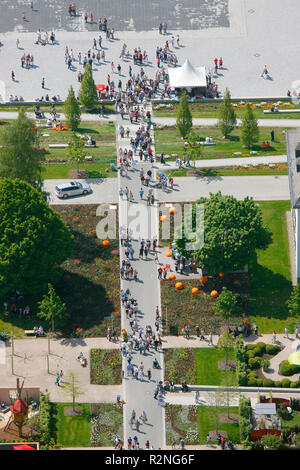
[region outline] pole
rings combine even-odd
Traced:
[[[51,354],[50,349],[50,339],[49,332],[47,336],[48,340],[48,355],[50,355]]]
[[[14,375],[14,366],[13,359],[13,355],[11,355],[11,374]]]
[[[14,336],[12,331],[11,334],[11,341],[12,351],[12,355],[14,355]]]
[[[47,355],[47,373],[50,374],[49,367],[49,355]]]
[[[166,308],[166,335],[168,335],[168,314],[167,305]]]

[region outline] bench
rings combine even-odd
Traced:
[[[214,142],[208,142],[202,141],[201,140],[200,145],[216,145],[216,143]]]
[[[275,111],[267,110],[263,110],[264,114],[281,114],[296,113],[300,113],[300,109],[284,109],[282,110]]]
[[[24,330],[24,332],[26,336],[30,336],[35,335],[35,331],[33,330]],[[37,335],[39,336],[44,336],[44,331],[42,335],[40,334]]]
[[[67,148],[68,146],[68,144],[49,144],[49,148],[58,148],[56,149],[63,148]]]

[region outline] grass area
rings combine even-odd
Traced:
[[[246,273],[227,273],[222,278],[209,276],[208,281],[204,286],[200,284],[200,279],[182,281],[184,286],[183,290],[178,290],[174,287],[177,281],[161,281],[161,293],[162,311],[168,311],[168,325],[163,324],[165,334],[180,335],[184,325],[189,324],[191,328],[191,334],[195,334],[194,327],[198,324],[208,334],[211,332],[215,334],[219,333],[220,329],[227,324],[227,320],[214,313],[216,300],[210,296],[210,292],[215,289],[220,293],[224,285],[238,296],[239,314],[231,318],[231,328],[237,326],[244,320],[248,318],[247,314],[248,310],[248,277]],[[194,287],[198,287],[199,291],[198,295],[193,295],[190,290]]]
[[[91,407],[92,411],[91,428],[91,445],[97,447],[110,447],[114,445],[116,435],[123,441],[123,412],[122,405],[114,404],[102,404],[92,404]]]
[[[288,169],[283,167],[287,166],[286,164],[276,165],[276,168],[269,168],[268,166],[260,165],[258,167],[254,167],[250,166],[246,169],[243,167],[229,167],[199,168],[195,170],[188,169],[168,170],[164,172],[167,177],[177,177],[196,176],[200,178],[216,177],[223,176],[271,176],[288,175]],[[279,168],[279,166],[282,166],[283,168]]]
[[[298,411],[294,411],[293,409],[292,415],[292,419],[287,420],[281,419],[281,424],[282,428],[290,428],[297,425],[300,425],[300,412]]]
[[[198,419],[199,441],[200,444],[205,444],[207,435],[210,431],[214,431],[216,429],[216,425],[214,417],[209,413],[209,407],[203,406],[198,406]],[[220,422],[218,426],[218,431],[224,431],[228,434],[226,440],[230,440],[236,444],[240,442],[239,426],[238,422],[224,422],[227,416],[227,408],[224,407],[224,413],[220,417]],[[229,412],[230,416],[239,414],[239,407],[230,407]],[[212,440],[211,443],[217,442]]]
[[[90,121],[88,122],[82,122],[76,134],[87,137],[92,136],[96,142],[96,148],[84,148],[86,155],[93,156],[93,162],[80,164],[80,168],[86,170],[88,178],[113,177],[118,173],[110,171],[110,163],[116,163],[115,128],[114,123],[107,123]],[[41,158],[44,164],[44,179],[59,178],[68,178],[70,169],[76,169],[76,164],[70,164],[66,148],[58,149],[49,148],[49,144],[67,144],[72,138],[72,131],[58,131],[44,128],[40,128],[39,144],[41,148],[46,150],[41,152]],[[1,134],[6,125],[10,125],[11,121],[7,120],[0,128],[0,146],[1,144]],[[44,137],[47,133],[50,137]]]
[[[91,384],[112,385],[117,384],[121,384],[122,382],[121,372],[122,368],[122,363],[121,352],[118,350],[110,350],[90,349],[90,358]]]
[[[82,407],[82,414],[74,416],[65,416],[65,407],[72,407],[72,403],[56,403],[57,417],[56,415],[57,423],[56,421],[57,431],[57,442],[62,445],[62,447],[90,447],[90,431],[91,409],[90,404],[82,403],[76,403],[76,407]]]
[[[220,158],[234,157],[236,152],[240,152],[239,157],[247,156],[251,156],[250,151],[258,152],[254,156],[285,154],[286,152],[285,134],[283,132],[286,128],[275,128],[275,141],[270,143],[270,133],[272,128],[264,127],[260,127],[260,132],[259,141],[250,150],[243,147],[240,141],[240,130],[237,128],[234,129],[231,136],[226,139],[223,138],[219,129],[215,126],[207,127],[194,127],[194,132],[200,136],[204,140],[206,136],[213,137],[217,145],[212,145],[202,146],[202,151],[201,158]],[[155,130],[155,148],[156,154],[175,155],[184,158],[184,143],[177,130],[176,126],[173,126]],[[259,147],[263,141],[269,141],[271,146],[265,148]],[[172,157],[167,160],[175,160],[175,157]]]
[[[17,103],[12,103],[0,104],[0,111],[11,112],[17,112],[21,108],[28,112],[34,112],[34,105],[29,105],[24,102],[19,102]],[[52,101],[48,103],[40,103],[40,111],[46,113],[51,111]],[[113,104],[104,104],[104,114],[115,114],[115,109]],[[91,111],[87,111],[83,108],[81,108],[81,111],[90,114],[99,114],[99,107]],[[63,109],[64,105],[55,103],[55,108],[58,113],[63,113]]]
[[[261,106],[260,104],[263,100],[258,101],[248,101],[252,106],[256,119],[268,118],[283,119],[300,119],[300,113],[284,113],[264,114],[264,110],[270,109],[270,107],[276,103],[271,101]],[[194,118],[218,118],[218,114],[219,102],[204,102],[202,103],[189,103],[190,110]],[[178,108],[178,103],[162,103],[158,104],[153,104],[153,112],[155,117],[176,117],[176,113]],[[233,105],[235,109],[237,118],[242,118],[245,111],[245,106],[236,101],[232,101]],[[279,109],[299,109],[299,106],[293,106],[290,100],[281,100],[282,104]]]
[[[250,300],[251,321],[257,323],[260,333],[271,333],[275,329],[277,333],[283,333],[285,325],[292,331],[295,322],[300,322],[300,312],[298,318],[293,318],[289,317],[285,303],[289,296],[291,291],[291,275],[288,237],[286,221],[286,212],[290,210],[290,201],[266,201],[264,202],[258,202],[262,210],[264,223],[268,226],[272,233],[273,239],[272,244],[265,250],[257,250],[257,259],[252,260],[249,266]]]
[[[196,384],[203,385],[221,385],[222,379],[224,374],[232,376],[234,379],[235,375],[235,371],[231,371],[229,370],[225,371],[218,368],[218,361],[223,361],[227,358],[224,350],[216,348],[196,348],[194,352]],[[234,350],[230,350],[228,353],[228,360],[235,360]]]

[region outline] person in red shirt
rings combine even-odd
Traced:
[[[93,15],[94,14],[90,13],[90,22],[93,23]]]
[[[223,62],[222,57],[220,57],[219,62],[219,68],[222,68],[223,66]]]

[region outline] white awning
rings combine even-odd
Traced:
[[[168,70],[169,77],[170,87],[179,88],[185,88],[206,87],[206,71],[204,66],[194,67],[187,58],[184,64],[180,67],[170,68]]]

